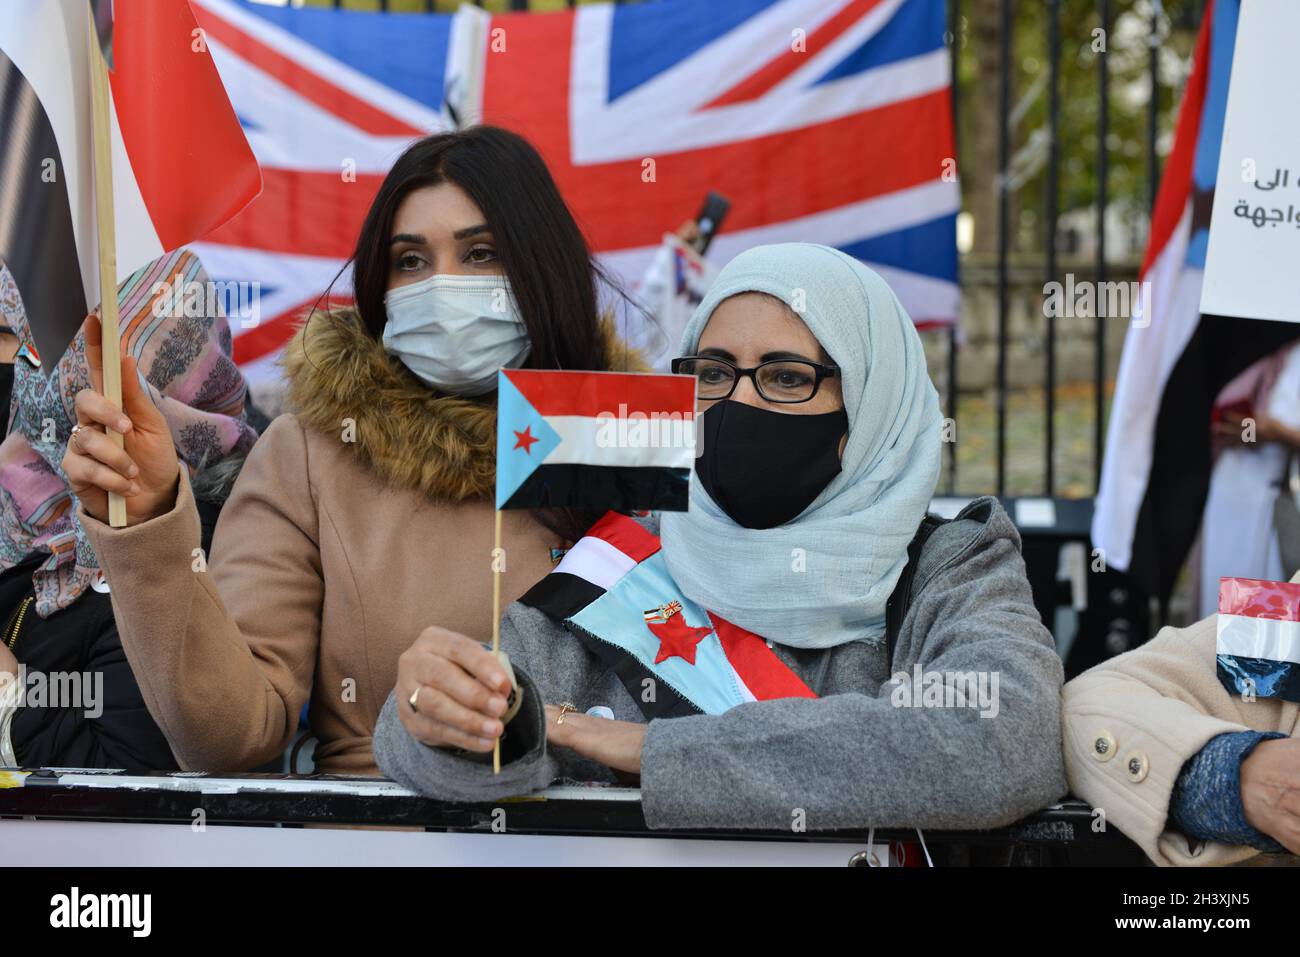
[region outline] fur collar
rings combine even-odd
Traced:
[[[484,400],[445,395],[430,389],[366,333],[353,308],[317,313],[297,331],[282,360],[289,380],[289,406],[303,424],[330,437],[341,437],[347,418],[355,421],[355,442],[349,445],[365,464],[392,487],[417,491],[438,502],[492,498],[495,482],[496,409],[494,395]],[[605,326],[606,352],[618,358],[610,366],[645,371],[645,365],[634,351],[629,357],[609,325]]]

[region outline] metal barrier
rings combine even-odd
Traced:
[[[835,831],[663,831],[646,828],[638,790],[595,786],[558,787],[533,795],[484,805],[430,801],[380,779],[277,775],[234,775],[222,777],[184,773],[139,775],[61,769],[0,773],[0,818],[21,818],[23,823],[3,822],[7,846],[30,845],[47,864],[124,863],[203,864],[344,863],[349,855],[366,855],[366,863],[532,863],[870,866],[872,852],[884,853],[885,845],[915,867],[929,854],[936,865],[1013,865],[1140,864],[1143,853],[1116,829],[1098,825],[1098,816],[1084,803],[1070,798],[1012,825],[988,831],[924,831],[924,850],[915,830]]]

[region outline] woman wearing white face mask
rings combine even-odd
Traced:
[[[300,711],[308,699],[318,769],[336,773],[375,774],[370,738],[378,712],[397,675],[399,658],[434,625],[483,640],[490,635],[496,372],[501,367],[604,369],[623,367],[625,356],[601,331],[590,252],[539,155],[519,136],[484,127],[427,138],[407,150],[386,178],[363,225],[354,256],[354,309],[314,312],[286,354],[292,412],[277,418],[253,450],[218,525],[210,567],[197,562],[198,525],[187,473],[178,467],[171,437],[148,396],[127,385],[122,413],[88,390],[76,397],[79,423],[63,464],[82,505],[81,517],[113,591],[119,629],[147,703],[183,768],[216,771],[252,768],[280,754],[294,736]],[[510,558],[501,589],[509,602],[552,568],[552,551],[583,533],[591,518],[580,513],[505,514],[503,542]],[[126,494],[129,527],[113,530],[105,524],[107,491]],[[508,685],[493,661],[494,672],[479,675],[502,693],[486,696],[483,707],[503,713]],[[102,432],[106,426],[125,432],[125,450],[118,450]],[[466,744],[471,737],[448,727],[447,744]],[[437,716],[445,704],[430,697],[424,711]]]

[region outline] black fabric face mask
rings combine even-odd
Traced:
[[[703,413],[703,452],[694,466],[704,488],[725,513],[744,528],[765,529],[785,524],[800,514],[842,469],[838,445],[849,429],[846,410],[820,414],[781,413],[755,407],[733,400],[722,400]]]

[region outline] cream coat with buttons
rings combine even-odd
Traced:
[[[1173,787],[1185,762],[1220,733],[1253,730],[1296,734],[1300,718],[1300,705],[1266,697],[1250,703],[1228,693],[1218,680],[1215,669],[1217,616],[1211,616],[1183,629],[1165,628],[1145,646],[1101,664],[1066,684],[1063,694],[1064,757],[1071,792],[1103,811],[1108,826],[1115,826],[1139,845],[1159,865],[1219,865],[1239,863],[1260,854],[1254,848],[1193,841],[1166,826]]]

